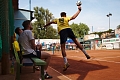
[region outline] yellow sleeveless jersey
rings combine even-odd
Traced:
[[[62,18],[54,19],[53,22],[55,22],[57,25],[58,33],[62,30],[68,28],[70,28],[69,23],[71,17],[60,17]]]
[[[16,41],[16,33],[14,33],[13,37],[13,41]]]

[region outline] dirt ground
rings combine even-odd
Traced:
[[[60,51],[58,52],[57,50],[53,55],[52,52],[53,51],[47,51],[52,55],[51,60],[50,64],[48,68],[48,73],[53,76],[53,78],[48,80],[120,80],[120,50],[87,50],[87,51],[91,57],[91,59],[87,60],[83,53],[81,51],[71,50],[67,50],[67,54],[68,62],[70,63],[70,67],[64,72],[62,71],[64,63],[63,64],[63,59]],[[28,67],[24,66],[22,68],[22,72],[20,76],[20,80],[39,80],[40,76],[40,71],[36,71],[34,74],[33,71],[32,66]],[[9,75],[3,76],[5,75],[0,75],[0,80],[14,80],[15,75]]]
[[[63,59],[60,51],[58,52],[57,50],[52,57],[50,64],[50,67],[54,69],[58,72],[64,76],[68,78],[68,80],[120,80],[120,50],[87,50],[88,53],[91,57],[91,59],[87,60],[83,53],[80,51],[72,50],[68,50],[67,53],[68,62],[70,63],[70,67],[66,70],[68,71],[63,72],[62,70],[63,66]],[[52,55],[52,52],[48,52],[51,53]]]

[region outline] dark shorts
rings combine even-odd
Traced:
[[[27,55],[23,55],[23,58],[31,58],[35,57],[36,58],[41,58],[41,51],[36,51],[37,55],[35,55],[32,53],[31,53]]]
[[[60,38],[60,44],[62,44],[66,42],[67,40],[67,38],[75,39],[76,38],[71,28],[68,28],[64,29],[59,32]]]

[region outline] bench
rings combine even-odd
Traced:
[[[31,58],[31,59],[33,63],[33,72],[35,72],[35,66],[41,66],[41,71],[40,69],[41,73],[41,79],[44,80],[44,67],[46,64],[46,62],[45,61],[38,58]],[[20,60],[17,52],[15,48],[15,45],[13,43],[13,48],[15,56],[16,62],[16,76],[15,80],[20,80],[20,75],[22,65],[23,66],[21,62],[20,64]]]

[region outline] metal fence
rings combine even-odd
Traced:
[[[0,52],[1,66],[1,74],[3,74],[4,75],[9,73],[9,67],[10,63],[9,65],[9,60],[10,46],[11,38],[12,34],[13,36],[14,28],[13,24],[14,25],[13,23],[14,19],[13,15],[14,17],[13,11],[12,0],[0,0]]]
[[[9,53],[10,45],[10,36],[12,36],[14,32],[14,25],[13,27],[14,23],[14,17],[12,4],[12,0],[0,0],[0,57],[1,59],[2,52],[7,53]]]

